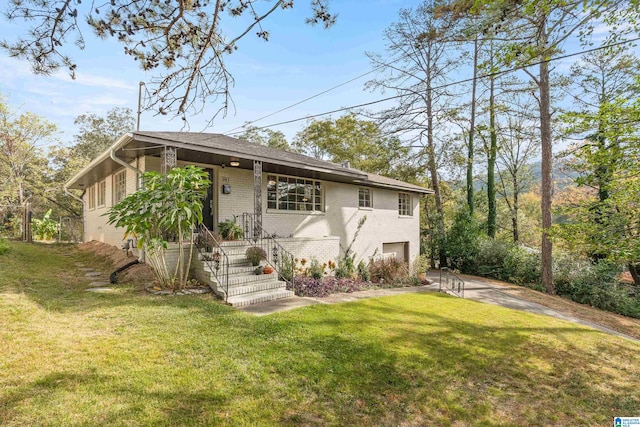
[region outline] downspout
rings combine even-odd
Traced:
[[[116,156],[116,147],[114,146],[110,151],[110,158],[115,162],[134,172],[136,177],[136,190],[140,189],[141,185],[141,179],[142,171]],[[139,258],[140,262],[145,263],[145,254],[144,249],[140,249],[140,253]]]
[[[131,165],[125,161],[117,157],[115,152],[115,148],[110,149],[110,158],[117,163],[133,171],[136,175],[136,189],[140,189],[140,181],[142,173],[139,169]]]

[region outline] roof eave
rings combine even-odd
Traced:
[[[77,182],[81,178],[87,173],[98,165],[106,160],[110,159],[110,155],[112,150],[116,150],[120,148],[130,142],[133,138],[132,133],[126,133],[117,139],[112,146],[90,162],[88,165],[83,168],[78,172],[63,185],[64,189],[68,189],[73,187]]]
[[[294,166],[298,168],[308,170],[334,175],[344,176],[357,179],[367,179],[366,173],[351,169],[343,168],[345,170],[324,168],[316,166],[311,166],[302,162],[294,161],[279,161],[278,159],[268,158],[261,156],[257,156],[230,149],[225,149],[210,147],[161,138],[145,136],[136,134],[133,138],[137,141],[178,147],[180,148],[205,152],[240,158],[285,166]]]

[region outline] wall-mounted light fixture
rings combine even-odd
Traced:
[[[240,164],[239,159],[232,157],[230,160],[229,165],[233,167],[238,167]]]

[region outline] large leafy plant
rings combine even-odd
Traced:
[[[202,220],[203,202],[210,182],[202,169],[192,166],[181,168],[174,168],[166,176],[155,172],[147,172],[143,174],[143,187],[114,206],[107,212],[109,223],[125,229],[125,236],[137,237],[138,249],[144,249],[149,263],[153,269],[161,288],[181,289],[186,285],[193,252],[193,227]],[[178,261],[174,271],[169,271],[165,257],[168,246],[167,236],[175,235],[178,245]],[[188,253],[186,255],[185,245],[190,242]]]
[[[36,218],[32,219],[33,234],[40,240],[51,240],[58,234],[59,228],[59,224],[55,220],[51,219],[52,210],[50,208],[44,215],[42,220]]]

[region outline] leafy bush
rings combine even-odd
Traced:
[[[476,273],[486,277],[492,277],[501,280],[507,280],[509,275],[505,270],[505,262],[513,245],[498,240],[487,238],[479,239],[478,251],[473,262],[468,263],[474,266],[471,271],[464,272]]]
[[[279,271],[280,279],[290,282],[294,279],[294,270],[295,264],[292,258],[288,257],[283,257],[281,261],[280,269]]]
[[[539,254],[528,250],[522,247],[516,245],[512,245],[504,261],[504,269],[503,276],[506,276],[505,280],[521,285],[530,285],[540,283],[541,279],[541,263]]]
[[[36,238],[40,240],[52,240],[58,233],[59,228],[59,224],[54,220],[50,218],[52,211],[50,208],[45,214],[42,220],[34,218],[32,221],[33,233]]]
[[[243,231],[241,226],[235,222],[235,217],[234,220],[226,220],[218,224],[218,228],[220,233],[225,240],[239,240],[243,235]]]
[[[8,242],[4,239],[0,238],[0,255],[2,255],[9,252],[11,248]]]
[[[464,272],[475,273],[475,258],[478,253],[481,233],[480,227],[466,209],[462,209],[457,212],[451,227],[447,232],[443,244],[450,267]]]
[[[418,255],[414,261],[412,268],[412,274],[417,276],[418,274],[425,273],[429,270],[431,266],[429,258],[425,255]]]
[[[245,251],[245,255],[249,260],[253,266],[258,266],[262,260],[266,260],[267,256],[266,252],[261,248],[256,246],[251,246]]]
[[[363,281],[370,281],[370,273],[369,268],[367,264],[366,265],[362,259],[357,266],[358,278],[362,280]]]
[[[409,273],[407,265],[393,256],[388,258],[381,258],[370,262],[369,267],[369,271],[371,276],[371,280],[375,283],[382,283],[393,284],[401,282],[408,277]]]
[[[604,260],[594,263],[568,255],[560,255],[554,258],[554,284],[557,294],[577,302],[620,314],[635,317],[640,317],[640,298],[629,296],[627,291],[618,287],[617,277],[621,271],[621,266]]]
[[[158,284],[164,288],[181,288],[186,285],[194,246],[194,228],[197,223],[202,222],[203,200],[206,196],[207,189],[210,183],[208,176],[200,167],[188,166],[184,168],[175,168],[165,175],[154,172],[144,172],[143,177],[143,187],[126,197],[107,211],[108,223],[124,229],[125,236],[137,236],[139,249],[145,248],[147,261],[154,271]],[[178,243],[178,258],[174,272],[170,272],[165,261],[165,252],[168,247],[167,235],[175,235]],[[184,242],[190,243],[187,254]]]
[[[318,260],[312,257],[308,273],[309,276],[315,279],[320,279],[324,276],[325,272],[324,271],[324,267],[320,264]]]

